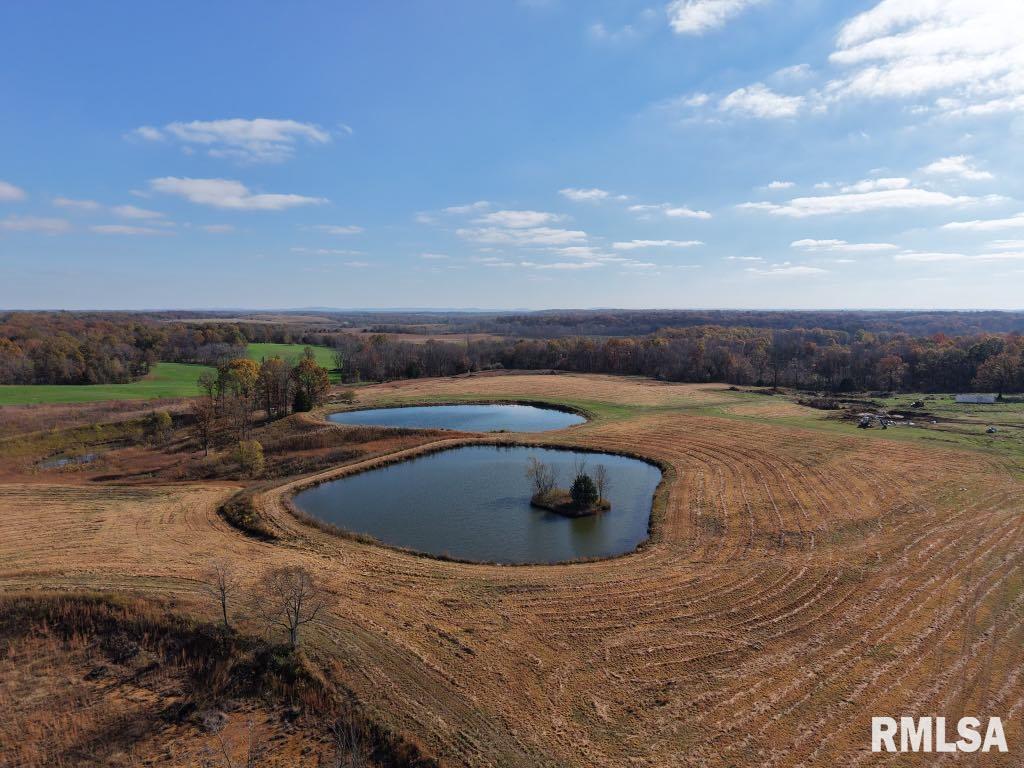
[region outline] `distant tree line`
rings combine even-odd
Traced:
[[[146,374],[156,361],[199,363],[220,367],[245,357],[245,346],[256,341],[332,346],[336,368],[348,382],[443,376],[500,368],[627,374],[681,382],[718,382],[840,391],[892,389],[959,392],[975,389],[1003,392],[1024,391],[1021,332],[908,332],[905,327],[928,328],[1024,327],[1021,313],[871,313],[721,312],[625,312],[535,313],[527,315],[444,315],[440,320],[466,330],[522,329],[551,335],[544,338],[513,336],[413,344],[382,333],[351,333],[319,327],[258,322],[191,321],[131,313],[0,312],[0,384],[74,384],[127,382]],[[290,379],[290,371],[263,377],[278,382],[276,390],[267,383],[259,389],[260,407],[273,415],[295,407],[296,388],[279,383]],[[738,324],[691,324],[707,317],[722,317]],[[606,332],[636,327],[644,332],[605,336]],[[665,327],[660,324],[673,318],[686,321],[681,327]],[[565,335],[567,329],[583,327],[594,333]],[[834,325],[800,326],[800,322],[816,320]]]
[[[662,330],[643,337],[483,340],[460,344],[430,341],[420,344],[397,341],[379,333],[368,337],[342,335],[328,339],[336,350],[336,365],[345,381],[374,380],[443,376],[490,369],[555,369],[575,372],[638,375],[675,382],[720,382],[745,385],[782,386],[838,392],[860,390],[966,391],[974,389],[1003,392],[1024,391],[1024,340],[1017,334],[952,337],[938,334],[929,337],[813,329],[780,330],[736,327],[703,326]]]
[[[778,330],[806,328],[825,328],[854,334],[861,330],[876,333],[928,336],[941,333],[953,336],[1024,332],[1024,312],[986,311],[957,312],[953,311],[893,311],[701,310],[551,310],[526,313],[452,314],[442,317],[451,332],[483,332],[506,336],[530,338],[559,338],[571,336],[638,336],[651,334],[664,329],[706,326],[759,328]],[[377,319],[377,329],[382,330],[386,327],[382,319]]]

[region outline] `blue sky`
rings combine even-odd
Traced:
[[[64,3],[38,1],[0,5],[0,308],[559,307],[1024,308],[1024,5],[1017,0],[677,0],[673,2],[534,0],[384,2]]]

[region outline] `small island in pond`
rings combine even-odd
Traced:
[[[531,456],[526,474],[533,484],[533,492],[530,505],[569,517],[579,517],[592,515],[610,510],[611,506],[605,497],[608,486],[608,474],[604,465],[599,465],[592,476],[587,473],[585,465],[582,461],[574,467],[572,485],[568,490],[557,487],[557,478],[554,468]]]

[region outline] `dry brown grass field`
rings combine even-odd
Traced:
[[[426,436],[399,446],[411,455],[442,440],[502,440],[583,446],[643,454],[669,468],[656,501],[650,541],[634,554],[606,561],[556,566],[498,566],[451,563],[342,538],[303,523],[288,512],[287,494],[310,478],[289,479],[258,494],[256,505],[280,538],[261,542],[232,529],[215,511],[238,485],[224,482],[93,482],[63,475],[9,480],[0,485],[0,590],[99,590],[173,599],[186,610],[214,613],[200,598],[200,575],[212,558],[229,558],[253,581],[266,568],[280,564],[305,564],[328,588],[333,601],[326,620],[309,628],[309,652],[327,677],[350,688],[371,715],[450,766],[828,766],[964,764],[1019,767],[1024,760],[1024,485],[1019,467],[992,455],[814,427],[818,414],[788,403],[741,399],[724,387],[593,376],[517,375],[425,380],[359,388],[358,405],[486,399],[544,400],[583,408],[593,417],[586,425],[541,436]],[[870,717],[901,714],[1002,716],[1011,752],[962,756],[871,754]],[[389,455],[382,447],[326,474],[353,471]],[[13,764],[0,746],[0,764]]]

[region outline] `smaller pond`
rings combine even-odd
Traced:
[[[654,494],[662,475],[652,464],[623,456],[517,446],[467,446],[439,452],[331,481],[298,493],[293,501],[302,512],[349,531],[368,534],[386,544],[465,560],[507,563],[556,563],[585,558],[609,557],[630,552],[646,539]],[[531,455],[554,468],[560,487],[570,485],[574,461],[584,459],[590,473],[603,464],[611,481],[606,495],[611,504],[611,511],[588,517],[570,518],[530,506],[532,488],[525,472]]]
[[[414,406],[346,411],[329,415],[328,420],[336,423],[350,425],[365,425],[419,429],[444,429],[471,432],[505,431],[512,432],[536,432],[563,429],[586,421],[584,417],[574,413],[528,405],[504,404],[469,404],[463,405]]]
[[[39,462],[38,465],[41,469],[56,469],[87,464],[94,462],[100,455],[96,453],[87,453],[82,455],[53,457]]]

